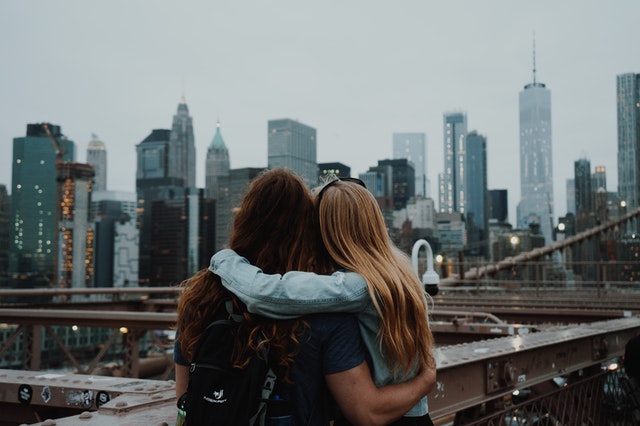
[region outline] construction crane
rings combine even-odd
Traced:
[[[60,170],[59,169],[62,162],[63,162],[64,148],[57,140],[53,135],[47,123],[44,123],[42,126],[44,130],[51,142],[55,152],[56,156],[56,166],[59,175]]]

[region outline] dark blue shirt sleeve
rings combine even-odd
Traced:
[[[174,346],[174,353],[173,355],[174,363],[180,365],[184,366],[188,366],[189,362],[185,359],[182,353],[180,345],[178,339],[179,331],[176,331]]]
[[[323,359],[323,374],[326,375],[342,372],[358,366],[365,360],[365,351],[361,342],[360,334],[357,320],[354,315],[336,314],[325,316],[324,322],[329,328],[329,332],[324,342]]]

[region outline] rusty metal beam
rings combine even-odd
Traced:
[[[31,296],[48,297],[78,295],[119,295],[158,294],[173,293],[178,294],[182,291],[182,287],[174,286],[176,287],[126,287],[128,288],[116,287],[84,288],[55,288],[33,289],[4,289],[0,290],[0,299],[4,297]]]
[[[114,312],[99,310],[72,310],[50,309],[18,309],[0,308],[0,323],[17,324],[62,325],[71,325],[114,328],[119,327],[154,329],[170,329],[175,326],[177,319],[177,313],[133,312]]]
[[[623,354],[625,345],[631,337],[640,335],[640,316],[574,326],[557,327],[540,332],[437,348],[435,354],[437,365],[437,382],[435,390],[429,395],[429,407],[432,418],[437,419],[467,408],[505,396],[513,392],[583,369],[597,366]]]
[[[175,424],[176,411],[175,400],[175,382],[165,381],[93,376],[89,375],[7,370],[0,370],[0,407],[4,414],[22,409],[22,419],[30,417],[33,424],[41,411],[49,416],[58,408],[63,414],[75,409],[75,416],[71,417],[67,414],[51,423],[60,426],[68,425],[89,424],[97,426],[113,426],[119,424]]]
[[[543,331],[437,348],[435,354],[438,369],[436,389],[429,395],[429,405],[432,418],[439,419],[482,403],[500,399],[516,390],[539,385],[559,376],[565,376],[582,369],[596,368],[622,354],[626,343],[631,337],[640,335],[640,316],[574,326],[556,327]],[[144,380],[74,375],[61,375],[23,371],[7,373],[0,369],[0,404],[18,404],[19,385],[30,385],[33,400],[31,404],[43,406],[74,407],[85,410],[97,409],[98,394],[105,391],[110,401],[91,414],[93,422],[116,414],[128,420],[145,418],[154,425],[161,421],[174,420],[175,410],[173,382],[160,382],[154,387]],[[58,425],[77,424],[78,417],[68,422],[57,420]]]

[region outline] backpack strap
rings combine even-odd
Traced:
[[[250,420],[250,425],[258,424],[259,425],[266,425],[267,404],[270,397],[274,389],[276,380],[276,375],[270,367],[265,378],[261,392],[261,397],[257,412]],[[258,420],[258,423],[255,422]]]
[[[236,314],[234,311],[233,303],[230,299],[225,302],[226,309],[228,313],[233,320],[238,323],[240,323],[244,322],[244,317],[240,314]]]

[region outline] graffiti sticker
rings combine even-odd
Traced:
[[[88,410],[92,405],[93,401],[93,392],[89,390],[81,391],[77,391],[73,390],[66,393],[67,401],[67,405],[75,405],[80,406]]]
[[[42,390],[41,395],[43,401],[46,405],[51,399],[51,391],[49,387],[50,386],[44,386]]]
[[[98,408],[103,405],[110,401],[110,399],[111,399],[109,394],[103,391],[101,391],[97,393],[96,398],[96,404]]]
[[[33,390],[32,390],[31,386],[24,384],[19,386],[18,395],[18,399],[22,404],[29,405],[31,402],[33,394]]]

